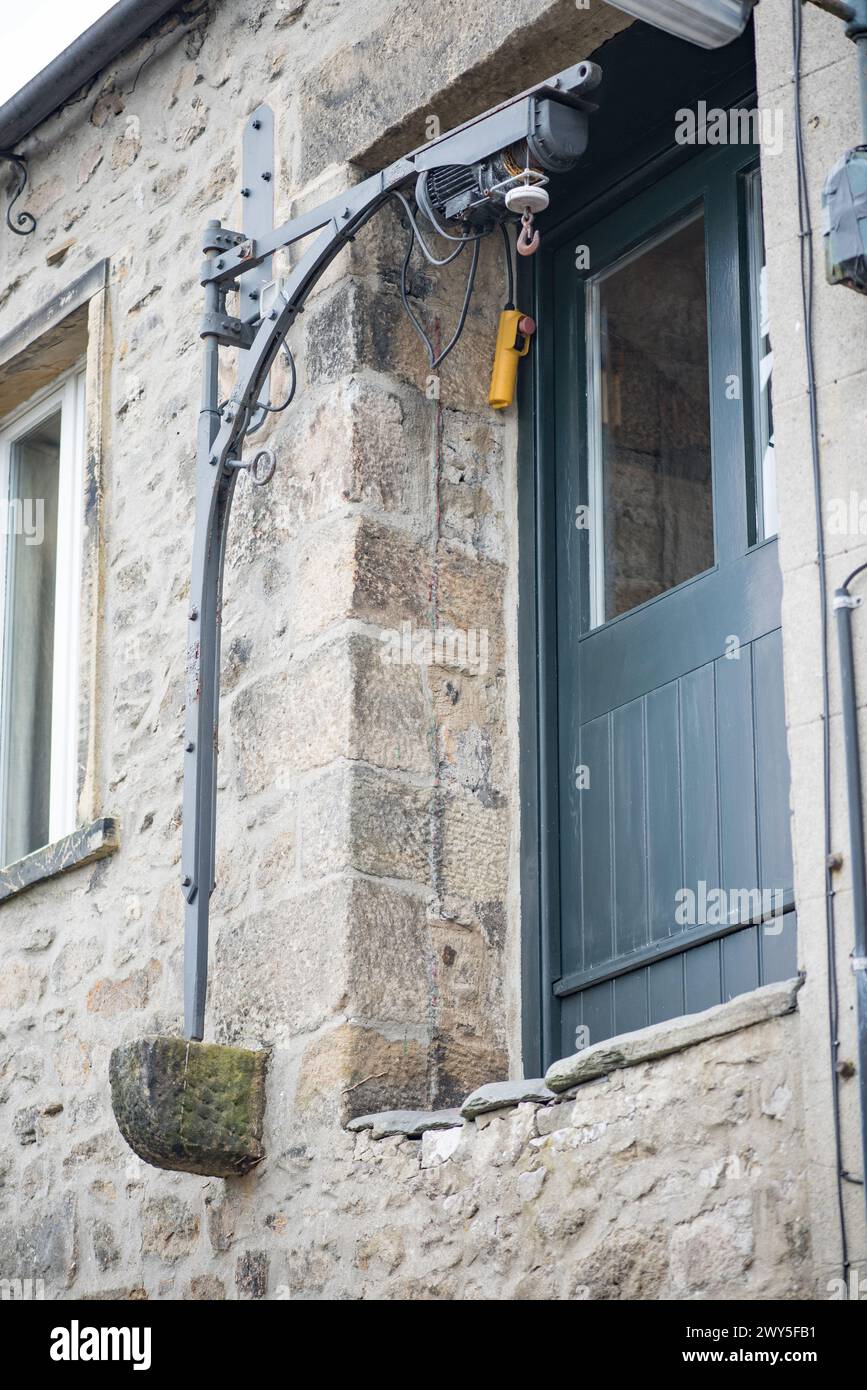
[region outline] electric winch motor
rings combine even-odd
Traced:
[[[483,162],[470,165],[444,165],[420,173],[416,188],[416,201],[429,220],[462,223],[483,226],[502,219],[511,211],[523,212],[524,207],[514,190],[540,188],[551,174],[568,172],[577,162],[586,149],[588,138],[588,115],[585,110],[548,99],[539,99],[532,103],[527,137]],[[547,195],[542,203],[537,194],[529,203],[535,212],[547,205]]]

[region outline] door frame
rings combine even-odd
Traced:
[[[518,396],[518,651],[520,698],[519,730],[522,1046],[525,1075],[541,1075],[548,1060],[560,1055],[558,1016],[551,981],[560,932],[558,673],[555,455],[552,445],[554,421],[545,404],[554,399],[555,360],[545,330],[555,301],[554,252],[583,225],[595,223],[662,179],[667,174],[697,158],[704,161],[731,147],[701,148],[675,145],[669,134],[651,150],[641,141],[614,166],[606,163],[588,182],[580,183],[580,164],[571,191],[558,198],[556,216],[547,218],[541,253],[519,265],[517,302],[541,324],[529,371],[520,374]],[[755,106],[754,76],[740,70],[705,94],[709,106]],[[753,421],[751,372],[742,371],[745,446],[751,455]],[[743,328],[750,287],[741,284],[737,307]],[[744,169],[755,162],[756,151],[743,148],[739,163]]]

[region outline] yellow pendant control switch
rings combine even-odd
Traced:
[[[536,327],[534,320],[517,309],[505,308],[500,315],[488,401],[491,407],[498,410],[505,409],[513,403],[515,392],[519,359],[529,352],[531,339]]]

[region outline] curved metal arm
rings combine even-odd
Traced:
[[[196,473],[197,499],[188,631],[182,858],[182,885],[185,898],[185,1035],[195,1041],[203,1038],[208,969],[209,901],[215,882],[216,779],[218,750],[221,606],[227,532],[240,455],[263,386],[279,349],[314,284],[345,244],[391,195],[392,186],[379,174],[352,189],[343,200],[345,215],[330,215],[315,242],[296,267],[285,286],[282,302],[262,321],[248,351],[243,355],[238,381],[222,411],[218,409],[218,342],[213,332],[206,335],[203,397],[199,428]],[[214,278],[207,278],[206,283],[206,320],[220,312],[225,293]],[[299,219],[299,236],[309,234],[308,219]],[[208,236],[211,247],[215,239],[215,224],[209,224]]]
[[[0,150],[0,160],[4,160],[15,166],[18,174],[18,185],[8,204],[5,220],[8,228],[16,235],[25,236],[35,231],[36,225],[36,219],[30,212],[23,210],[17,213],[13,223],[12,212],[15,204],[23,193],[27,183],[27,177],[26,161],[23,156],[9,150]]]

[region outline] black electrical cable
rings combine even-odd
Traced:
[[[469,242],[480,239],[480,236],[467,235],[459,238],[449,236],[449,240],[458,240],[461,244],[444,258],[437,258],[429,249],[422,234],[410,203],[400,191],[394,190],[392,197],[400,203],[408,218],[412,230],[428,263],[437,266],[444,266],[449,264],[460,256],[465,247]],[[489,235],[486,232],[480,235]]]
[[[406,251],[401,269],[400,288],[402,304],[411,322],[426,348],[429,364],[432,370],[437,368],[445,359],[456,345],[464,329],[472,295],[479,258],[480,238],[474,237],[472,255],[461,312],[454,334],[444,349],[436,356],[433,343],[409,304],[407,278],[408,267],[415,242],[415,229],[410,227]]]
[[[845,578],[840,586],[839,586],[841,590],[847,590],[851,582],[861,573],[867,569],[867,561],[858,566]]]
[[[279,406],[259,401],[258,406],[264,411],[270,413],[280,413],[288,408],[295,396],[297,385],[297,372],[293,354],[285,342],[281,345],[290,367],[291,383],[287,397]]]
[[[505,305],[506,310],[514,310],[514,271],[511,246],[506,224],[501,222],[500,226],[503,240],[507,280],[507,301]]]
[[[427,193],[427,187],[429,171],[425,171],[421,176],[422,198],[422,205],[426,216],[437,234],[446,240],[463,242],[482,239],[490,234],[491,229],[484,230],[480,233],[456,235],[447,231],[438,221],[434,212],[432,202]]]
[[[831,864],[831,801],[829,649],[826,598],[827,585],[813,333],[814,255],[804,148],[801,100],[802,0],[792,0],[795,137],[800,247],[800,272],[808,393],[811,451],[820,597],[820,628],[822,663],[824,842],[825,860],[825,907],[829,1022],[831,1038],[831,1072],[838,1206],[844,1285],[848,1297],[849,1255],[843,1191],[843,1165],[837,1058],[839,1043],[839,1001],[837,985],[834,892]]]

